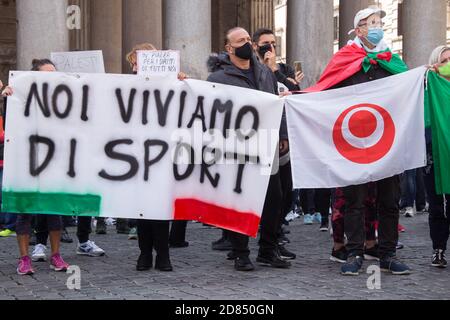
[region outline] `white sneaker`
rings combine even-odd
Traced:
[[[288,222],[290,222],[296,219],[295,214],[292,210],[291,212],[289,212],[286,216],[285,220]]]
[[[97,257],[105,255],[105,251],[96,245],[95,242],[89,240],[85,243],[81,244],[78,245],[76,254],[77,253],[79,255],[83,255],[93,257]]]
[[[412,207],[407,207],[405,211],[405,217],[409,217],[410,218],[415,216],[414,208]]]
[[[32,261],[37,262],[45,262],[47,259],[46,253],[47,249],[46,245],[38,244],[34,247],[31,258],[32,258]]]

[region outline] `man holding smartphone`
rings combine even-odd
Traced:
[[[275,75],[278,81],[287,87],[291,91],[296,91],[300,90],[300,83],[304,77],[304,75],[301,70],[301,64],[297,61],[297,70],[295,70],[290,66],[283,63],[276,63],[276,38],[274,33],[272,30],[263,28],[256,31],[253,36],[253,47],[258,56],[259,60],[264,64],[270,68]]]

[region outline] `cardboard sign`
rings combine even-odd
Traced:
[[[104,61],[102,51],[98,50],[99,51],[83,51],[67,52],[51,53],[51,59],[54,64],[58,72],[81,73],[105,73]]]
[[[180,51],[166,50],[168,51],[138,51],[137,55],[138,75],[148,77],[160,76],[176,79],[180,70]]]

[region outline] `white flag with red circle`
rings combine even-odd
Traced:
[[[291,155],[292,171],[295,188],[332,188],[363,184],[368,182],[377,181],[400,174],[405,171],[426,166],[426,153],[424,119],[424,86],[425,68],[421,67],[408,72],[355,86],[317,93],[313,93],[290,96],[286,100],[286,105]]]

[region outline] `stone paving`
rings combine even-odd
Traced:
[[[50,271],[48,263],[33,263],[37,273],[33,276],[17,276],[16,271],[18,252],[15,238],[0,239],[0,299],[5,300],[64,299],[88,300],[97,299],[168,300],[255,300],[376,299],[398,299],[402,300],[421,299],[450,299],[450,269],[439,270],[430,266],[432,253],[427,220],[427,215],[420,215],[410,219],[402,218],[402,223],[408,231],[400,236],[405,248],[398,255],[415,271],[409,276],[396,276],[381,274],[381,290],[370,290],[367,286],[367,281],[370,275],[364,273],[357,277],[344,277],[339,274],[339,265],[330,261],[331,241],[330,234],[320,233],[318,225],[305,226],[300,219],[293,222],[289,227],[291,231],[289,249],[299,255],[289,270],[281,270],[258,266],[254,272],[246,273],[235,272],[233,263],[225,259],[226,253],[211,251],[211,242],[219,238],[221,231],[195,223],[188,224],[187,239],[190,243],[190,247],[183,249],[171,249],[171,258],[175,271],[170,273],[163,273],[158,271],[140,272],[135,271],[135,264],[138,254],[137,241],[127,240],[127,235],[118,235],[111,226],[107,235],[92,235],[92,239],[108,253],[105,257],[93,258],[77,256],[75,252],[76,244],[62,244],[62,254],[66,261],[81,268],[81,290],[69,290],[66,285],[69,274]],[[257,251],[257,243],[252,238],[251,243],[252,252],[251,257],[255,261]],[[70,227],[69,232],[74,237],[75,229]]]

